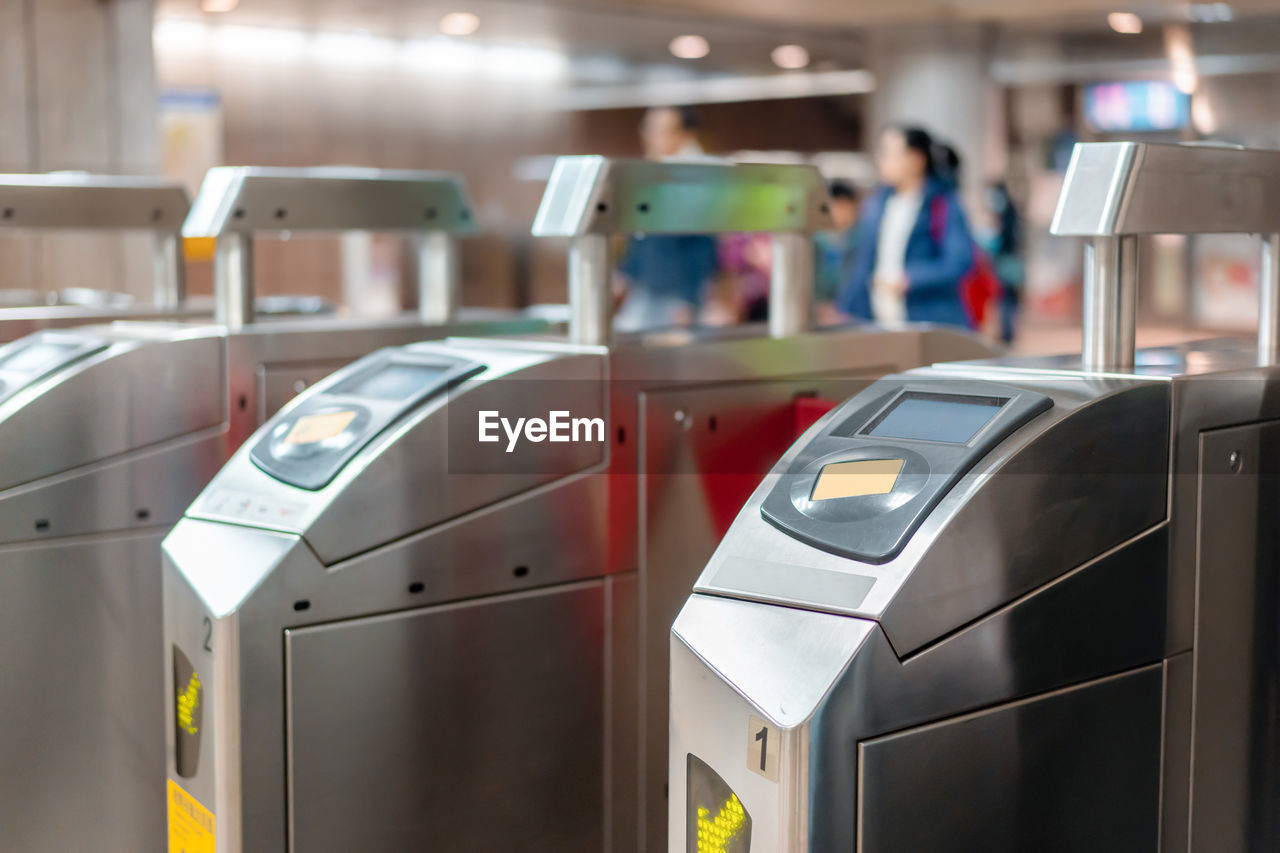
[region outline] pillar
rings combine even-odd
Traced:
[[[154,0],[0,0],[0,172],[75,170],[123,174],[156,174],[161,165],[156,84],[152,46]],[[150,240],[146,235],[5,236],[0,239],[0,287],[55,291],[64,287],[81,286],[126,292],[145,302],[151,297]]]
[[[870,63],[877,85],[871,100],[871,126],[876,132],[889,123],[916,123],[955,148],[962,159],[963,184],[967,197],[976,201],[978,192],[986,181],[1004,172],[1004,123],[999,92],[989,73],[991,34],[987,28],[979,24],[949,23],[885,28],[870,35]]]

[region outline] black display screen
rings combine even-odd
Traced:
[[[444,366],[398,363],[391,363],[377,370],[357,376],[335,389],[333,393],[346,394],[375,399],[396,401],[409,399],[431,385],[453,366]]]
[[[908,392],[903,395],[865,430],[864,434],[877,437],[930,441],[961,444],[967,443],[994,417],[1008,400],[1000,398]]]

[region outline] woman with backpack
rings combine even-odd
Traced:
[[[961,284],[975,267],[974,243],[955,188],[940,171],[934,141],[925,130],[910,126],[891,126],[881,134],[877,154],[877,164],[882,184],[867,200],[859,230],[859,251],[839,300],[840,307],[846,314],[880,323],[927,322],[971,327],[972,321],[962,301]]]

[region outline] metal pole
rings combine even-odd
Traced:
[[[768,314],[768,329],[770,337],[787,337],[805,332],[811,327],[813,304],[814,248],[810,235],[794,233],[774,233],[772,237],[772,256]]]
[[[413,242],[417,266],[418,317],[426,324],[446,324],[455,318],[460,299],[459,253],[457,243],[451,235],[443,232],[427,232],[414,235]]]
[[[1263,235],[1260,271],[1258,342],[1258,360],[1260,365],[1274,365],[1280,355],[1280,234]]]
[[[589,234],[573,237],[570,244],[568,262],[568,281],[570,314],[569,337],[571,342],[586,345],[607,345],[611,342],[613,297],[612,292],[612,270],[609,254],[609,236],[600,234]]]
[[[178,308],[186,301],[184,264],[182,255],[183,247],[181,235],[170,232],[157,232],[154,237],[153,252],[153,301],[156,307],[165,310],[173,310]]]
[[[215,296],[215,321],[237,331],[254,322],[253,237],[251,233],[229,232],[217,237],[214,262]]]
[[[1082,357],[1083,367],[1090,371],[1125,371],[1134,367],[1136,324],[1137,274],[1137,236],[1120,236],[1094,237],[1086,244],[1083,304],[1083,338]]]

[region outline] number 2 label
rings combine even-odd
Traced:
[[[774,782],[778,782],[778,759],[780,738],[777,728],[759,717],[750,716],[748,731],[747,765],[750,770]]]

